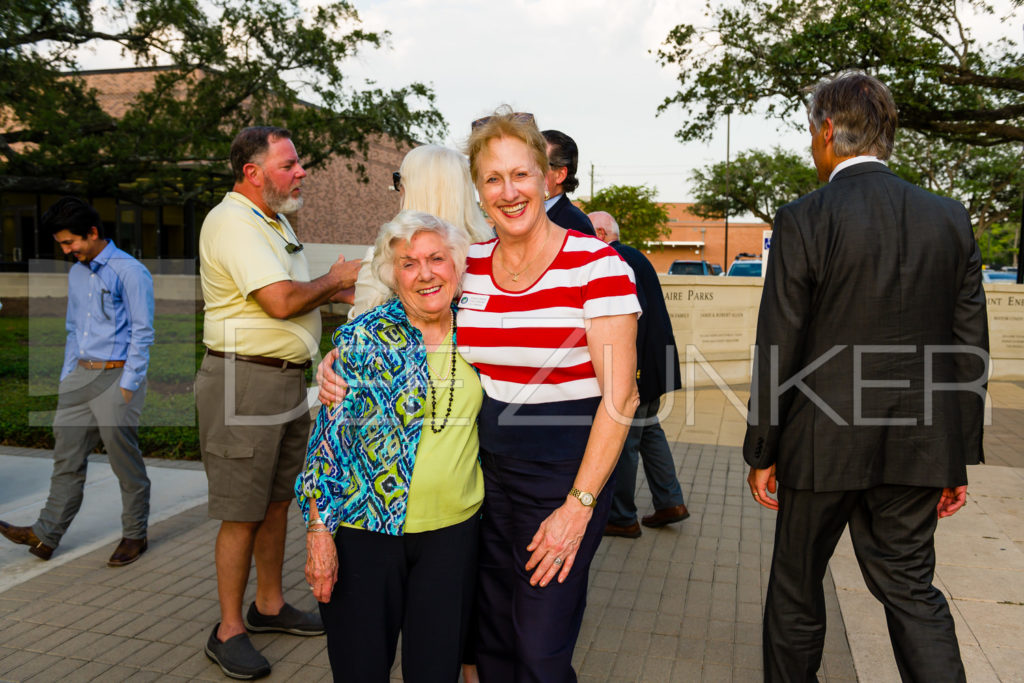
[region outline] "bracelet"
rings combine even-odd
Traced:
[[[319,525],[321,526],[307,527],[307,533],[329,533],[329,529],[324,525]]]

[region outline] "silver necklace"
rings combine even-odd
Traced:
[[[512,278],[513,282],[519,282],[519,276],[526,272],[533,264],[541,254],[545,251],[547,243],[550,241],[551,232],[550,228],[547,228],[548,232],[543,245],[529,262],[522,267],[518,272],[512,270],[507,267],[504,254],[506,251],[502,250],[501,266]]]

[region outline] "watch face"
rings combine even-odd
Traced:
[[[594,497],[591,493],[587,492],[582,492],[579,498],[582,503],[586,506],[592,506],[594,502]]]

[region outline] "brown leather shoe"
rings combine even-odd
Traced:
[[[122,538],[119,544],[108,561],[108,566],[113,567],[118,567],[130,564],[137,560],[148,548],[147,538],[135,539]]]
[[[684,504],[656,511],[653,514],[643,517],[641,521],[643,525],[651,528],[655,528],[678,522],[688,518],[690,514]]]
[[[643,534],[639,524],[635,522],[631,524],[624,526],[615,525],[610,523],[606,525],[603,536],[607,536],[620,537],[633,539],[638,538]]]
[[[44,544],[40,540],[34,533],[31,527],[26,527],[14,526],[0,520],[0,533],[9,540],[17,544],[30,545],[29,552],[43,560],[49,560],[54,552],[54,548]]]

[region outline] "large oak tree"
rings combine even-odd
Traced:
[[[717,122],[728,113],[764,113],[785,120],[805,107],[807,88],[824,78],[849,69],[861,69],[880,77],[891,89],[900,111],[900,126],[952,141],[981,145],[1024,142],[1024,55],[1019,44],[1005,39],[981,42],[971,31],[966,13],[995,14],[994,6],[986,0],[750,0],[728,4],[708,1],[709,26],[682,24],[672,29],[658,54],[661,64],[678,69],[679,90],[664,100],[659,112],[681,107],[686,115],[676,137],[684,141],[710,138]]]
[[[982,147],[928,138],[915,130],[898,130],[890,167],[903,178],[939,194],[959,199],[967,209],[979,240],[995,225],[1019,224],[1021,211],[1020,188],[1024,183],[1024,158],[1018,145]],[[701,217],[713,219],[751,214],[771,225],[779,207],[818,187],[817,173],[809,159],[777,147],[768,152],[752,150],[740,153],[730,164],[719,162],[695,170],[692,174],[695,202],[690,211]]]
[[[691,174],[695,200],[689,211],[700,217],[714,219],[752,214],[771,226],[778,208],[792,200],[815,189],[818,185],[817,175],[812,165],[798,154],[775,147],[770,152],[752,150],[741,153],[730,163],[718,162],[696,170]]]
[[[419,82],[388,91],[371,82],[353,83],[343,75],[344,64],[361,50],[381,48],[388,34],[363,31],[355,8],[346,0],[331,0],[305,11],[297,0],[114,0],[104,4],[83,0],[0,0],[0,190],[68,192],[111,195],[146,203],[208,199],[231,184],[227,166],[228,147],[235,132],[246,125],[269,123],[290,128],[305,164],[313,168],[335,154],[350,158],[358,168],[372,138],[384,134],[399,142],[438,135],[445,129],[431,90]],[[138,93],[122,117],[105,113],[78,70],[81,49],[114,47],[133,66],[159,66],[152,89]]]

